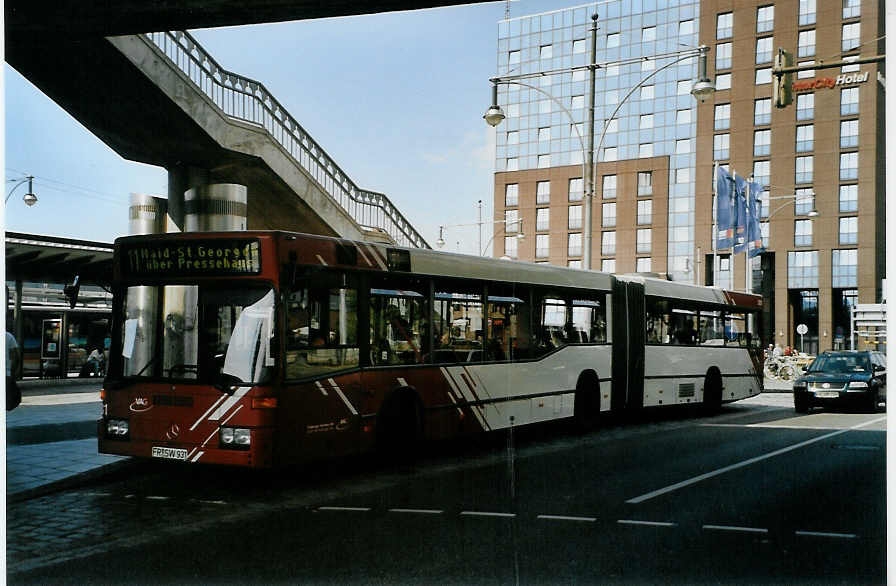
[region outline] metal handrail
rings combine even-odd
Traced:
[[[260,82],[242,76],[225,70],[208,54],[190,34],[184,31],[150,33],[143,35],[206,96],[229,117],[261,127],[318,183],[326,194],[339,205],[362,227],[380,228],[401,245],[420,248],[432,248],[384,194],[359,188]]]

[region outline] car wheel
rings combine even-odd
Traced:
[[[878,408],[879,398],[879,391],[875,387],[869,394],[866,407],[867,411],[871,413],[876,413]]]
[[[809,409],[808,400],[806,396],[799,394],[794,394],[794,408],[796,412],[801,413],[807,413]]]

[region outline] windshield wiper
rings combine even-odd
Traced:
[[[147,369],[157,361],[161,354],[157,354],[152,357],[140,371],[135,375],[132,375],[138,377],[142,375]]]

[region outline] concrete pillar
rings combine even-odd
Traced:
[[[177,164],[168,167],[168,213],[173,224],[168,227],[168,232],[186,231],[185,224],[185,194],[188,190],[209,184],[209,170],[182,164]]]
[[[129,235],[155,234],[167,232],[167,199],[144,194],[131,193],[129,204]]]
[[[190,232],[217,231],[244,231],[247,227],[247,188],[243,185],[227,183],[207,185],[190,189],[184,194],[185,204],[185,231]]]

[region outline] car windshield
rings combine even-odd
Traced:
[[[871,370],[870,362],[867,355],[853,354],[825,354],[820,356],[812,363],[807,372],[818,372],[836,374],[845,374],[859,372],[867,372]]]
[[[166,285],[128,287],[124,311],[120,350],[117,356],[123,376],[201,381],[215,385],[225,380],[228,384],[265,382],[273,374],[276,363],[272,350],[277,347],[274,341],[274,291],[269,287],[254,286],[235,288],[207,285]]]

